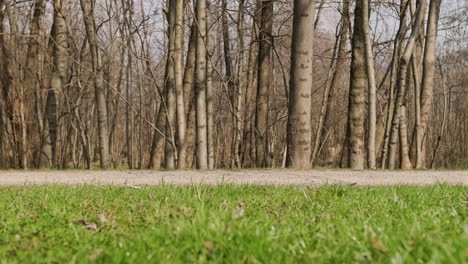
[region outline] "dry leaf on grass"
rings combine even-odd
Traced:
[[[382,252],[385,253],[389,251],[388,248],[387,248],[383,245],[382,241],[377,238],[376,234],[372,234],[371,237],[371,246],[372,248]]]
[[[203,244],[205,248],[209,250],[210,251],[212,251],[213,250],[215,245],[214,244],[212,241],[205,241]]]
[[[93,222],[85,222],[87,221],[80,219],[82,220],[78,220],[76,223],[81,225],[86,229],[88,230],[97,232],[98,230],[97,224]]]
[[[236,206],[236,207],[233,212],[232,214],[232,218],[235,219],[237,219],[243,216],[244,214],[244,208],[246,205],[246,203],[242,201]]]
[[[179,212],[185,216],[191,216],[192,214],[192,209],[183,205],[181,205],[177,206],[178,213]]]

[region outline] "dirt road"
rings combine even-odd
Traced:
[[[4,186],[33,185],[47,185],[51,184],[66,185],[85,185],[89,184],[108,185],[126,185],[130,186],[172,184],[246,184],[269,185],[304,185],[319,186],[329,184],[338,184],[362,186],[395,185],[429,185],[442,183],[468,186],[468,171],[364,171],[330,170],[301,171],[287,170],[243,170],[241,171],[138,171],[29,171],[25,172],[13,171],[6,171],[0,172],[0,185]]]

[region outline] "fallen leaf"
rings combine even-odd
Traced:
[[[232,217],[233,219],[237,219],[243,216],[244,214],[244,208],[242,207],[236,207],[233,213],[232,212]]]
[[[237,219],[243,216],[244,214],[244,207],[246,206],[246,202],[242,201],[238,203],[238,204],[234,210],[232,216],[233,219]]]
[[[331,215],[327,214],[321,214],[317,215],[317,220],[321,220],[326,221],[324,220],[329,220],[331,219]]]
[[[183,205],[179,205],[178,207],[177,205],[177,210],[185,216],[191,216],[192,214],[192,209],[187,207]]]
[[[28,217],[35,219],[38,217],[37,213],[33,211],[34,212],[30,212],[26,214]]]
[[[238,207],[245,207],[246,206],[246,202],[242,201],[240,203],[239,201]]]
[[[375,249],[384,253],[388,252],[390,250],[383,245],[382,241],[381,241],[377,238],[376,234],[372,234],[371,237],[371,247]]]
[[[232,230],[231,225],[228,224],[226,227],[225,232],[227,233],[231,233]]]
[[[210,251],[212,251],[214,248],[214,243],[211,241],[205,241],[203,244],[205,248],[209,250]]]
[[[150,200],[155,200],[156,198],[157,197],[153,194],[149,194],[148,197]]]
[[[96,223],[92,222],[85,222],[87,221],[80,219],[82,220],[78,220],[77,223],[78,224],[82,225],[85,229],[92,231],[98,231],[98,228]]]
[[[98,215],[100,223],[101,222],[102,223],[106,223],[107,221],[107,219],[104,213],[102,213]]]

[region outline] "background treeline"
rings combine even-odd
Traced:
[[[468,61],[467,20],[468,4],[464,1],[420,0],[331,1],[309,0],[282,1],[268,0],[78,0],[0,0],[0,168],[121,168],[222,168],[289,167],[295,168],[330,167],[409,169],[414,168],[459,167],[468,162]]]

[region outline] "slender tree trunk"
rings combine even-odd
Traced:
[[[425,168],[426,166],[425,140],[427,131],[433,95],[434,85],[436,44],[438,29],[438,23],[440,11],[440,7],[442,0],[430,0],[429,15],[428,19],[423,64],[423,71],[421,91],[421,116],[420,125],[417,129],[416,135],[417,153],[417,157],[416,168]]]
[[[311,167],[312,143],[311,145],[312,131],[311,117],[312,103],[311,87],[313,86],[313,54],[314,34],[309,31],[314,26],[315,18],[315,0],[296,0],[294,5],[291,62],[291,71],[289,101],[288,130],[288,145],[287,166],[296,169],[307,169]]]
[[[347,46],[350,26],[349,9],[350,1],[348,0],[343,1],[341,24],[340,28],[338,50],[334,73],[330,83],[330,89],[327,100],[325,113],[323,119],[323,127],[321,131],[316,134],[320,134],[320,138],[323,135],[327,135],[327,142],[334,142],[335,132],[338,130],[337,125],[332,118],[336,107],[336,92],[338,89],[338,85],[340,84],[344,77],[342,73],[347,70]],[[329,156],[334,154],[329,152],[329,148],[335,146],[328,144],[325,148],[325,155]],[[331,160],[336,159],[333,156]],[[315,154],[318,156],[319,153]]]
[[[165,84],[165,105],[167,113],[166,114],[167,121],[166,122],[166,136],[170,139],[165,141],[165,168],[172,169],[176,169],[176,163],[175,156],[178,150],[174,149],[175,143],[175,135],[177,112],[176,108],[175,73],[176,63],[175,44],[176,10],[177,0],[168,0],[168,13],[166,13],[169,23],[168,33],[169,51],[167,57],[166,69],[167,73]]]
[[[383,146],[382,150],[381,167],[382,169],[386,168],[387,161],[388,157],[388,152],[390,136],[392,125],[393,116],[395,108],[395,98],[396,86],[398,75],[398,71],[399,59],[404,51],[403,41],[407,30],[406,15],[409,3],[411,3],[407,0],[402,0],[400,6],[400,23],[399,27],[394,43],[394,48],[391,65],[390,80],[389,94],[387,114],[385,129]]]
[[[207,145],[208,169],[214,169],[216,165],[215,162],[215,144],[214,140],[215,135],[214,133],[215,129],[214,118],[214,88],[212,78],[213,69],[212,58],[212,39],[209,30],[207,30],[206,35],[207,56],[206,77],[206,96],[207,118]],[[210,9],[208,4],[206,10],[207,16],[206,20],[207,26],[206,24],[207,29],[211,29],[211,22]]]
[[[53,34],[53,65],[52,74],[50,82],[50,87],[47,94],[46,106],[45,111],[44,130],[42,134],[40,160],[39,164],[40,168],[47,168],[56,167],[56,151],[57,129],[57,93],[63,90],[64,83],[67,75],[68,59],[67,51],[68,49],[68,35],[66,17],[66,8],[64,4],[61,0],[56,0],[54,3],[54,19],[52,36]]]
[[[362,29],[364,34],[366,66],[368,85],[368,139],[367,150],[368,166],[371,170],[376,168],[376,132],[377,118],[376,95],[376,89],[375,70],[372,46],[373,45],[369,30],[369,17],[370,15],[369,0],[360,0],[362,3]]]
[[[258,60],[258,77],[256,103],[256,116],[255,125],[256,147],[256,163],[257,167],[270,167],[268,145],[268,110],[271,75],[271,48],[272,44],[273,10],[274,0],[266,0],[264,1],[260,1],[261,7],[261,15]]]
[[[109,143],[108,122],[108,118],[106,104],[106,97],[104,89],[103,79],[102,64],[100,54],[98,47],[97,29],[94,17],[95,0],[80,0],[82,9],[84,14],[85,27],[92,60],[92,65],[94,76],[95,97],[98,116],[98,128],[100,160],[100,166],[103,170],[109,168]]]
[[[208,158],[207,135],[207,109],[206,105],[207,99],[206,91],[207,71],[207,51],[206,47],[207,25],[207,13],[206,15],[207,5],[206,0],[197,0],[196,7],[197,34],[196,55],[196,74],[195,78],[196,108],[196,115],[197,131],[196,135],[197,155],[197,169],[208,169]]]
[[[195,154],[195,139],[196,135],[195,126],[195,115],[194,96],[193,85],[195,68],[196,50],[196,42],[197,32],[196,23],[192,22],[191,31],[186,60],[185,66],[183,87],[184,93],[184,98],[185,104],[184,108],[186,111],[187,120],[186,141],[186,166],[190,167],[192,166]]]
[[[410,161],[409,157],[408,136],[407,130],[406,105],[402,105],[400,123],[399,127],[400,139],[400,158],[401,156],[400,163],[401,169],[405,170],[409,170],[412,169],[411,161]]]
[[[417,36],[418,38],[420,28],[424,19],[427,3],[426,1],[420,1],[417,11],[414,24],[412,26],[411,34],[402,56],[400,59],[400,63],[398,72],[397,87],[398,94],[396,98],[391,130],[388,160],[388,169],[395,169],[396,163],[397,146],[399,129],[402,107],[404,102],[404,98],[406,93],[406,76],[408,64],[413,53],[416,42]]]
[[[237,92],[235,112],[235,135],[233,152],[234,156],[235,163],[237,168],[242,168],[242,164],[240,156],[240,146],[244,144],[242,141],[242,135],[244,119],[244,95],[246,81],[245,83],[244,78],[244,31],[244,16],[245,0],[240,0],[239,3],[238,13],[237,34],[238,58],[237,57],[238,64],[236,81],[237,83]]]
[[[183,69],[184,65],[183,59],[184,39],[184,10],[185,12],[184,4],[184,0],[176,0],[175,23],[175,62],[175,82],[176,92],[177,114],[177,161],[177,168],[182,169],[186,167],[186,117],[184,97],[184,73]]]
[[[225,70],[225,77],[227,81],[228,87],[229,98],[233,106],[234,102],[235,87],[233,71],[233,65],[231,56],[230,41],[229,27],[228,20],[228,11],[227,0],[222,0],[222,6],[221,4],[222,12],[221,18],[222,22],[223,48],[224,52]]]

